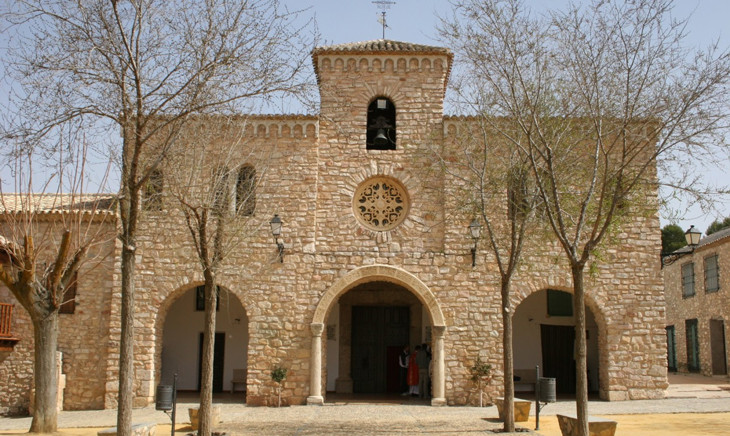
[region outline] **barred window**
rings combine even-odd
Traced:
[[[236,185],[236,202],[237,214],[245,216],[250,216],[254,214],[256,205],[256,170],[251,165],[246,165],[239,169]]]
[[[215,169],[212,181],[213,203],[213,209],[217,215],[223,216],[229,214],[232,201],[229,168],[223,166]]]
[[[71,282],[69,283],[62,296],[59,308],[59,313],[66,314],[71,314],[75,313],[75,307],[77,291],[78,273],[74,273],[74,275]]]
[[[719,271],[718,256],[719,255],[715,254],[704,258],[704,263],[705,285],[705,291],[708,293],[712,292],[716,292],[720,289],[719,278]]]
[[[695,295],[695,291],[694,286],[695,282],[694,277],[694,263],[690,262],[682,266],[681,274],[682,284],[682,294],[683,298],[691,297]]]
[[[162,210],[162,198],[164,186],[164,180],[162,170],[156,169],[151,172],[143,190],[143,204],[145,210],[156,211]]]

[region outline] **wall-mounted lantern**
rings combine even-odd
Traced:
[[[278,240],[281,235],[282,225],[283,223],[281,219],[278,214],[275,214],[273,218],[271,219],[270,224],[273,237],[274,236],[278,251],[278,256],[281,263],[283,263],[284,248],[284,244]]]
[[[673,263],[685,255],[693,253],[700,241],[702,233],[692,225],[685,233],[685,238],[687,245],[671,253],[662,253],[661,258],[661,266],[663,267]]]

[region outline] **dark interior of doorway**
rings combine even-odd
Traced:
[[[724,320],[712,319],[710,321],[710,337],[712,361],[712,371],[713,375],[727,375],[727,362],[725,345]]]
[[[214,348],[213,377],[213,393],[219,393],[223,391],[224,358],[225,352],[225,340],[226,334],[222,332],[220,333],[215,333]],[[203,345],[203,337],[204,333],[201,332],[199,336],[198,372],[198,383],[197,387],[199,392],[201,387],[201,381]]]
[[[409,307],[393,306],[352,306],[352,337],[351,368],[354,393],[397,393],[402,392],[398,359],[398,355],[405,345],[409,344],[410,311]]]
[[[576,363],[574,359],[574,353],[575,327],[571,326],[549,325],[541,324],[542,370],[542,376],[556,378],[556,393],[561,394],[574,394],[576,391]]]

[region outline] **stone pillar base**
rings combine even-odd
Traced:
[[[442,397],[443,398],[432,398],[431,401],[431,406],[445,406],[448,404],[447,403],[446,399]]]
[[[323,405],[325,399],[321,396],[309,396],[307,399],[307,405]]]

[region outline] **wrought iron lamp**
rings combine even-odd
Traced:
[[[275,214],[273,218],[271,219],[270,224],[273,237],[274,235],[276,245],[277,245],[279,261],[283,263],[284,248],[284,244],[278,240],[281,235],[282,225],[283,223],[281,219],[278,214]]]
[[[701,238],[702,233],[692,225],[685,233],[685,239],[689,250],[683,250],[681,248],[671,253],[661,254],[661,263],[662,267],[673,263],[684,255],[693,253]]]

